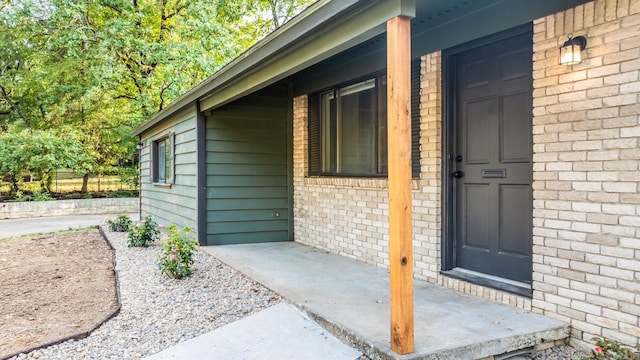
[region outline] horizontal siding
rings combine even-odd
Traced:
[[[273,219],[273,209],[263,210],[251,210],[243,209],[235,211],[226,209],[222,211],[209,211],[208,214],[218,222],[233,222],[256,221],[268,221]],[[281,209],[279,219],[288,219],[289,217],[286,209]]]
[[[241,187],[227,187],[223,189],[214,187],[207,189],[207,196],[212,199],[235,199],[252,198],[256,199],[263,198],[281,198],[287,196],[287,188],[283,186],[277,187],[273,186],[273,187],[266,186],[258,187],[243,186]]]
[[[286,98],[279,98],[256,96],[249,96],[207,114],[206,138],[207,162],[206,168],[207,178],[207,244],[227,244],[290,240],[289,221],[289,201],[287,143],[287,119]]]
[[[222,176],[228,175],[235,176],[249,175],[250,176],[256,175],[265,176],[278,176],[286,173],[286,164],[276,165],[243,164],[207,164],[207,173]]]
[[[276,139],[284,139],[286,138],[285,134],[273,134],[273,129],[268,127],[264,130],[258,130],[246,129],[243,131],[239,131],[235,128],[231,129],[221,128],[211,128],[207,130],[207,140],[214,141],[247,141],[247,139],[258,139],[263,138],[266,136],[276,136],[275,140]]]
[[[213,198],[207,200],[207,209],[212,210],[270,210],[268,209],[279,210],[286,209],[288,203],[286,198],[259,198],[227,199],[223,198],[219,199]]]
[[[234,176],[230,175],[226,176],[207,176],[207,187],[241,187],[246,186],[250,187],[259,186],[265,186],[269,187],[278,186],[285,186],[287,179],[287,175],[279,176],[263,176],[259,175],[251,176]]]
[[[265,165],[282,164],[281,160],[282,154],[267,154],[245,153],[211,153],[209,163],[212,164],[250,164]]]
[[[196,139],[196,111],[194,107],[165,120],[157,126],[142,134],[142,138],[145,143],[141,156],[141,171],[142,175],[141,184],[142,210],[143,216],[151,215],[155,221],[164,225],[175,224],[181,227],[187,226],[191,228],[195,237],[197,229],[197,178],[196,174],[197,164]],[[169,187],[152,184],[151,175],[151,143],[154,138],[169,131],[175,133],[175,183]]]
[[[207,234],[207,244],[241,244],[252,243],[271,242],[288,241],[288,231],[278,231],[268,232],[263,231],[252,233],[248,232],[225,234]]]
[[[286,155],[286,149],[274,148],[268,144],[263,143],[264,138],[259,139],[243,141],[207,141],[206,148],[206,152],[230,153],[247,154],[271,154]],[[282,142],[277,137],[277,135],[274,135],[275,139],[272,140],[275,142]]]
[[[260,232],[281,231],[287,227],[287,219],[282,220],[256,221],[244,221],[240,223],[236,222],[223,222],[209,223],[207,229],[207,234],[228,234],[242,232]]]

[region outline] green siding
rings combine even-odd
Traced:
[[[207,225],[207,244],[212,245],[280,241],[292,240],[292,231],[289,218],[290,206],[288,171],[288,103],[285,92],[273,93],[265,93],[258,95],[251,95],[207,113],[206,124],[206,157],[207,189],[206,193]]]
[[[172,223],[182,227],[187,226],[196,232],[197,208],[197,195],[196,166],[197,162],[195,121],[196,121],[195,107],[166,120],[160,125],[152,128],[142,134],[142,139],[145,143],[141,156],[141,182],[142,216],[151,215],[155,221],[166,226]],[[155,137],[169,131],[175,133],[175,142],[174,146],[175,152],[175,183],[169,187],[156,185],[151,182],[151,166],[150,159],[151,143]]]
[[[263,231],[259,232],[248,232],[234,233],[210,235],[207,236],[207,240],[208,244],[214,244],[213,239],[215,239],[215,244],[238,244],[282,241],[289,236],[289,231],[270,231],[272,232]]]

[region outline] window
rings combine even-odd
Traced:
[[[380,76],[363,81],[308,95],[308,124],[309,176],[386,176],[388,171],[387,146],[387,91],[386,76]],[[420,177],[420,111],[419,107],[420,97],[420,61],[415,59],[411,66],[412,174],[414,178]]]
[[[386,77],[379,77],[336,89],[320,93],[320,129],[321,173],[325,175],[370,176],[385,175],[387,171],[386,87]]]
[[[153,175],[152,173],[153,182],[161,184],[173,184],[173,134],[169,134],[153,142],[152,167]]]

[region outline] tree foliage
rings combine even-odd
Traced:
[[[230,60],[308,5],[311,0],[5,0],[0,3],[0,88],[0,131],[19,134],[24,130],[51,130],[79,141],[92,159],[82,170],[83,174],[99,172],[123,159],[135,159],[135,140],[128,136],[132,128],[164,108],[180,95],[212,74]]]
[[[64,168],[82,172],[92,167],[93,159],[89,156],[84,144],[73,136],[61,136],[49,130],[23,130],[19,132],[11,132],[0,135],[0,171],[3,175],[12,185],[13,192],[19,191],[23,176],[27,176],[33,174],[40,179],[41,189],[49,192],[51,188],[51,175],[54,170]]]

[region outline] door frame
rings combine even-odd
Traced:
[[[442,161],[441,172],[441,205],[442,209],[441,226],[441,275],[456,278],[480,285],[532,298],[532,289],[513,285],[508,281],[504,282],[497,280],[493,277],[481,277],[455,271],[456,263],[456,221],[454,199],[455,182],[451,175],[455,167],[453,155],[457,145],[456,140],[456,111],[455,88],[456,79],[452,71],[455,67],[456,55],[465,51],[484,46],[526,33],[533,35],[533,23],[531,22],[447,49],[443,50],[441,54],[442,66],[442,119],[443,123],[441,129],[441,157]]]

